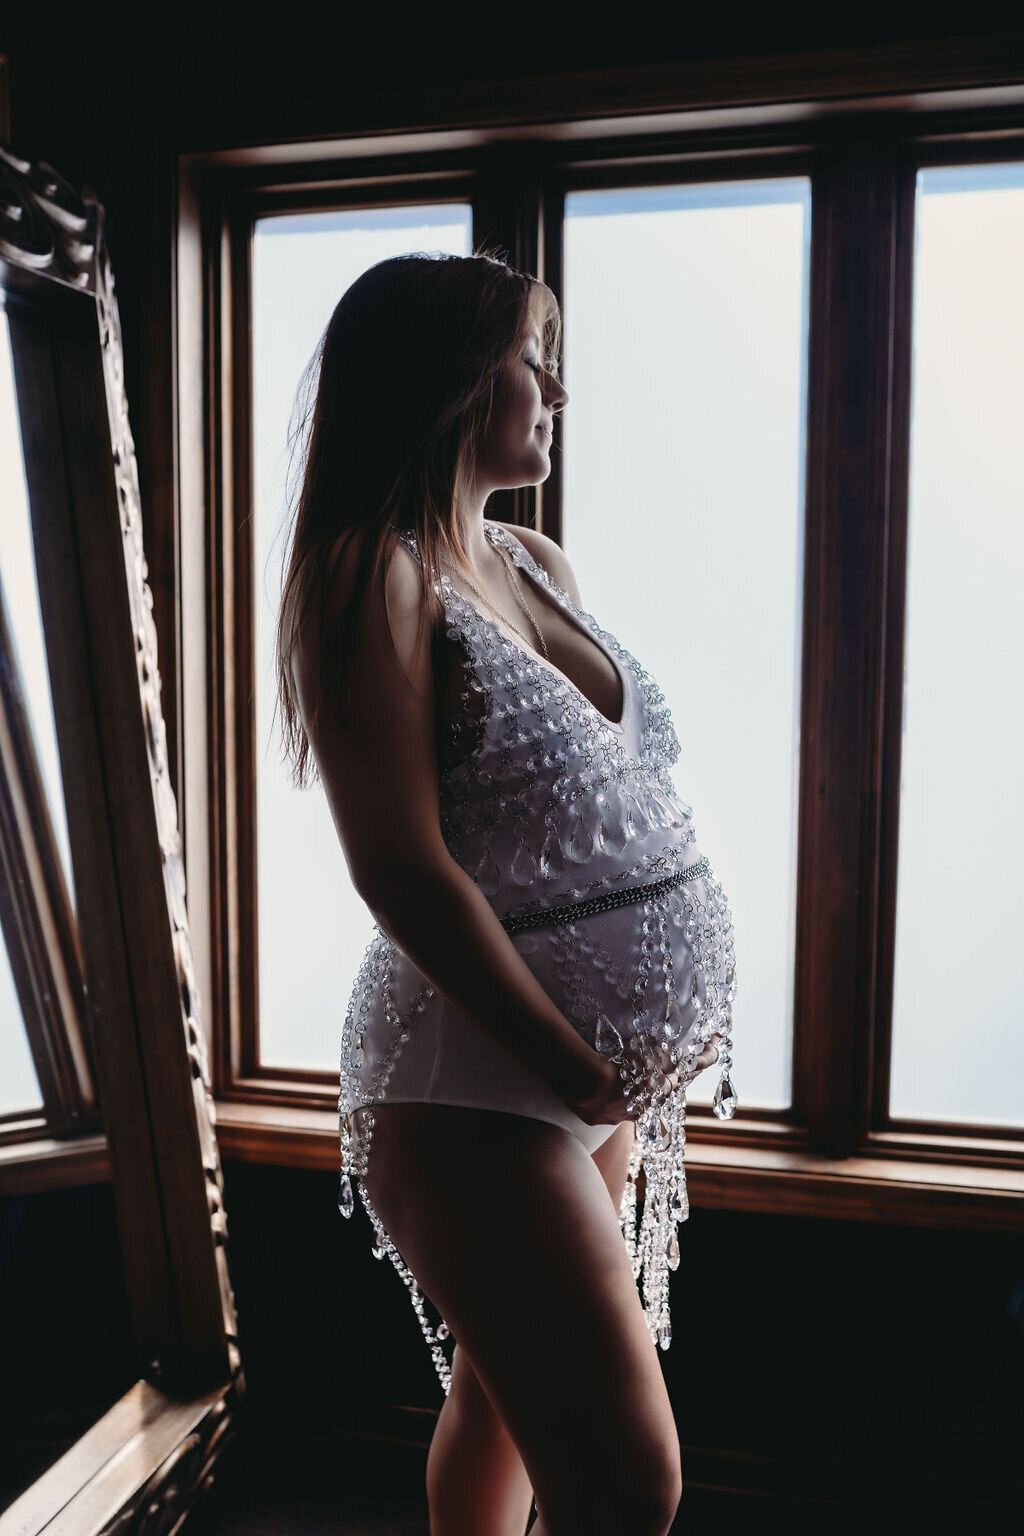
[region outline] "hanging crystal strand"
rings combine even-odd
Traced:
[[[352,1175],[357,1177],[360,1196],[374,1229],[373,1256],[378,1259],[388,1256],[406,1285],[443,1390],[447,1397],[451,1383],[451,1368],[441,1343],[450,1336],[443,1319],[436,1330],[432,1329],[425,1315],[422,1296],[417,1282],[388,1235],[368,1196],[365,1185],[373,1134],[374,1116],[371,1108],[364,1107],[358,1151],[354,1152],[352,1120],[347,1112],[341,1118],[343,1172],[339,1208],[344,1216],[350,1216],[352,1208]],[[424,983],[404,1015],[395,1007],[392,984],[396,948],[379,930],[380,946],[372,955],[368,950],[369,968],[383,1001],[386,1022],[389,1027],[389,1043],[371,1083],[361,1092],[363,1106],[384,1101],[386,1086],[403,1045],[409,1040],[411,1023],[422,1011],[435,992],[429,983]],[[371,992],[368,986],[360,1001],[360,1036],[365,1028],[365,1013]],[[343,1048],[343,1057],[351,1064],[351,1052]],[[348,1086],[350,1072],[343,1066],[343,1076]],[[346,1022],[351,1032],[351,1015]]]
[[[685,1088],[680,1085],[662,1099],[659,1080],[664,1081],[665,1027],[675,1002],[674,974],[667,925],[668,896],[664,895],[646,904],[642,926],[640,975],[636,987],[632,1049],[642,1057],[642,1079],[655,1085],[650,1106],[646,1088],[634,1088],[633,1097],[637,1107],[637,1141],[645,1175],[643,1213],[631,1263],[640,1284],[646,1323],[655,1343],[667,1351],[671,1342],[669,1270],[678,1267],[679,1257],[676,1224],[684,1216],[683,1165],[685,1142]],[[657,925],[666,997],[665,1014],[649,1023],[643,1006],[652,947],[651,938],[653,926]],[[673,1048],[667,1052],[673,1067],[679,1058]]]
[[[670,1240],[675,1240],[675,1228],[669,1207],[672,1182],[671,1175],[679,1133],[679,1101],[681,1096],[678,1091],[670,1095],[665,1111],[665,1120],[668,1126],[668,1145],[665,1150],[659,1183],[656,1223],[656,1242],[657,1262],[655,1274],[656,1296],[652,1310],[656,1312],[654,1327],[659,1345],[664,1351],[669,1347],[671,1340],[668,1269]],[[667,895],[657,900],[656,907],[666,1004],[659,1035],[669,1048],[671,1065],[675,1065],[679,1055],[671,1046],[672,1013],[675,998],[674,971],[667,921],[668,900]]]
[[[594,1042],[596,1049],[618,1064],[632,1114],[637,1117],[637,1130],[620,1215],[633,1274],[640,1279],[645,1318],[653,1339],[665,1350],[670,1343],[667,1243],[671,1218],[669,1212],[671,1155],[679,1140],[673,1129],[678,1123],[677,1093],[645,1109],[650,1092],[646,1083],[663,1075],[649,1041],[644,1021],[648,977],[651,963],[651,924],[655,919],[664,944],[667,931],[664,918],[665,898],[644,902],[640,971],[634,993],[634,1034],[631,1039],[632,1056],[628,1061],[619,1033],[605,1014],[598,1013]],[[639,1235],[635,1233],[636,1177],[641,1161],[645,1172],[645,1193]],[[594,1007],[592,995],[574,978],[577,999]],[[575,925],[565,924],[570,960],[574,958],[571,945],[579,940]]]
[[[375,1246],[387,1255],[408,1289],[411,1302],[416,1313],[423,1336],[428,1346],[443,1392],[447,1398],[451,1388],[451,1370],[440,1341],[450,1336],[447,1325],[442,1321],[436,1331],[432,1328],[426,1316],[421,1292],[412,1272],[405,1263],[386,1231],[367,1194],[364,1183],[360,1181],[359,1194],[376,1233]]]
[[[356,1033],[354,1022],[358,998],[360,1024],[359,1037],[370,1001],[370,994],[381,960],[381,932],[377,928],[367,946],[354,982],[342,1031],[339,1072],[339,1117],[340,1161],[339,1210],[344,1217],[350,1218],[354,1207],[352,1177],[356,1172],[354,1131],[351,1115],[358,1101],[358,1087],[352,1050],[353,1037]]]
[[[637,1251],[637,1192],[636,1183],[641,1164],[641,1156],[638,1142],[634,1136],[619,1214],[620,1224],[622,1228],[626,1249],[634,1279],[638,1276]]]
[[[735,967],[734,935],[730,911],[720,884],[717,888],[723,904],[726,935],[724,958],[724,1002],[719,1027],[722,1037],[719,1048],[719,1079],[713,1098],[712,1109],[718,1119],[727,1120],[734,1116],[738,1101],[730,1071],[732,1064],[731,1046],[732,1004],[736,994],[737,986]]]
[[[344,1217],[350,1218],[353,1212],[354,1200],[351,1179],[352,1157],[352,1130],[349,1115],[342,1110],[340,1117],[340,1132],[341,1170],[339,1193],[339,1210]]]
[[[668,1176],[667,1159],[663,1158],[659,1170],[653,1237],[651,1274],[647,1278],[646,1292],[649,1328],[663,1351],[669,1347],[670,1341],[667,1247],[669,1221],[668,1212]]]
[[[659,948],[661,955],[665,994],[665,1010],[661,1020],[661,1037],[670,1050],[674,1067],[678,1055],[670,1048],[679,1030],[676,1005],[677,999],[674,976],[674,966],[667,920],[668,898],[658,899],[656,908],[659,933]]]
[[[731,1045],[732,1001],[736,990],[734,940],[730,912],[721,885],[710,876],[701,877],[707,898],[699,920],[698,908],[701,904],[695,887],[682,897],[686,915],[684,937],[691,946],[693,957],[693,989],[690,1001],[699,1016],[697,1031],[685,1048],[684,1078],[692,1081],[692,1061],[713,1033],[720,1035],[718,1064],[720,1076],[712,1101],[713,1113],[721,1120],[732,1119],[738,1102],[730,1071],[732,1064]],[[703,978],[706,996],[702,999],[698,992],[698,981]]]
[[[634,991],[634,1034],[630,1042],[636,1066],[632,1082],[627,1080],[626,1089],[637,1124],[637,1134],[645,1175],[645,1193],[637,1243],[642,1296],[647,1325],[651,1328],[651,1282],[655,1265],[655,1232],[659,1191],[659,1146],[662,1122],[657,1109],[648,1107],[649,1092],[645,1067],[652,1058],[644,1025],[646,997],[651,964],[651,931],[654,906],[650,900],[644,900],[641,927],[641,956]]]

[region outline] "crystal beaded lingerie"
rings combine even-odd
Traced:
[[[439,759],[440,827],[449,852],[485,894],[519,952],[582,1038],[617,1065],[636,1136],[619,1218],[651,1337],[666,1350],[671,1340],[668,1273],[679,1266],[678,1224],[689,1215],[684,1168],[686,1089],[695,1076],[694,1061],[712,1034],[721,1036],[713,1111],[723,1121],[733,1117],[738,1101],[731,1075],[732,1007],[737,988],[732,918],[724,891],[695,843],[691,808],[680,799],[670,772],[681,750],[663,692],[636,659],[560,588],[504,525],[485,521],[485,534],[610,658],[623,682],[623,715],[618,723],[608,720],[567,676],[510,636],[441,574],[435,587],[444,604],[447,638],[457,646],[462,670],[461,706]],[[407,1287],[444,1391],[450,1388],[446,1322],[430,1323],[428,1301],[392,1242],[365,1191],[375,1106],[389,1102],[388,1086],[409,1062],[399,1097],[445,1103],[443,1080],[429,1065],[458,1034],[451,1006],[377,924],[353,985],[342,1031],[340,1073],[341,1212],[353,1213],[353,1177],[375,1231],[374,1256],[388,1256]],[[403,531],[401,541],[418,560],[415,536]],[[675,1069],[681,1081],[675,1090],[665,1074]],[[642,1202],[636,1188],[641,1166],[645,1176]]]

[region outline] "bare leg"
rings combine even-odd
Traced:
[[[515,1115],[450,1106],[398,1104],[378,1107],[367,1191],[400,1252],[445,1318],[492,1405],[518,1449],[544,1518],[535,1536],[665,1536],[681,1492],[678,1439],[655,1347],[648,1332],[603,1171],[575,1138],[563,1129]],[[435,1536],[446,1536],[470,1527],[431,1523]],[[509,1510],[509,1532],[520,1511]]]
[[[533,1487],[514,1441],[481,1386],[462,1349],[457,1344],[453,1358],[451,1390],[442,1407],[432,1437],[427,1460],[427,1491],[432,1536],[518,1536],[524,1536],[533,1502]]]
[[[457,1344],[453,1355],[451,1392],[442,1406],[430,1445],[427,1462],[427,1490],[433,1536],[460,1536],[464,1532],[477,1536],[483,1530],[495,1536],[524,1536],[535,1494],[516,1445],[480,1383],[464,1351]],[[634,1136],[632,1121],[623,1124],[591,1155],[608,1188],[616,1215],[620,1208]],[[535,1521],[530,1536],[542,1536],[542,1525]]]

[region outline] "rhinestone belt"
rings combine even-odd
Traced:
[[[607,892],[599,896],[570,904],[563,904],[538,911],[503,917],[501,921],[507,932],[512,933],[540,926],[568,923],[579,917],[583,917],[659,895],[674,887],[710,874],[710,866],[706,857],[702,857],[698,862],[672,875],[651,883]]]

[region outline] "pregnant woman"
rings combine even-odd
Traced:
[[[657,1352],[670,1344],[669,1272],[679,1266],[678,1224],[688,1216],[684,1167],[686,1085],[717,1061],[716,1115],[730,1119],[738,1102],[729,1071],[735,971],[731,912],[669,773],[681,750],[663,694],[644,667],[586,611],[566,554],[544,534],[484,517],[493,490],[540,483],[549,475],[553,417],[568,401],[556,373],[561,319],[551,290],[487,252],[466,258],[416,253],[369,268],[341,297],[310,367],[316,395],[302,435],[302,471],[276,637],[284,738],[300,786],[313,763],[327,797],[352,880],[376,922],[352,990],[341,1041],[341,1213],[352,1215],[355,1183],[373,1227],[375,1256],[388,1257],[405,1283],[445,1394],[426,1465],[432,1536],[522,1536],[536,1498],[535,1536],[665,1536],[681,1498],[680,1448]],[[624,567],[629,529],[624,518],[621,548],[606,551],[610,565]]]

